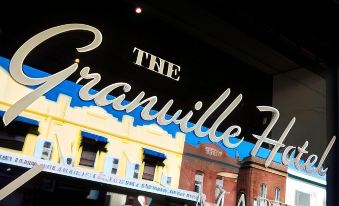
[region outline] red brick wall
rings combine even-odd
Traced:
[[[266,184],[267,188],[267,194],[266,198],[270,200],[274,200],[275,196],[275,188],[278,187],[280,188],[280,201],[283,202],[285,201],[286,181],[286,177],[284,173],[280,174],[274,174],[278,171],[273,171],[269,169],[262,167],[261,169],[250,167],[240,168],[238,180],[238,187],[237,191],[240,193],[242,190],[245,194],[246,200],[246,206],[252,206],[255,197],[256,199],[259,195],[259,190],[262,183]]]
[[[231,193],[226,194],[225,199],[224,205],[230,206],[237,205],[235,204],[237,201],[237,179],[231,178],[224,178],[224,187],[228,193],[229,192]]]
[[[270,200],[274,200],[275,192],[275,188],[279,186],[281,193],[280,191],[281,202],[284,202],[286,185],[286,173],[287,167],[273,163],[267,168],[264,167],[265,160],[258,158],[247,158],[240,164],[239,160],[228,158],[224,151],[220,152],[220,148],[212,144],[200,145],[200,147],[195,147],[186,144],[182,161],[179,188],[186,190],[194,191],[194,181],[196,172],[201,170],[204,174],[203,187],[203,192],[206,196],[206,205],[209,205],[215,202],[215,192],[217,175],[223,172],[224,174],[234,176],[232,177],[224,177],[224,189],[226,190],[224,206],[235,206],[240,196],[241,192],[245,193],[246,202],[246,206],[252,206],[254,199],[259,196],[259,192],[260,184],[263,183],[267,185],[267,194],[266,198]],[[217,151],[210,152],[212,146]]]
[[[194,181],[195,175],[197,171],[202,171],[204,174],[203,187],[203,191],[206,196],[206,203],[215,203],[215,196],[216,180],[218,173],[222,172],[226,173],[230,173],[236,175],[239,169],[228,165],[223,163],[225,160],[224,155],[221,156],[219,161],[215,156],[209,159],[207,156],[203,157],[203,151],[205,151],[198,147],[196,151],[192,148],[187,149],[187,146],[185,146],[186,150],[184,151],[190,150],[191,155],[185,155],[183,157],[181,168],[180,180],[179,184],[179,188],[187,190],[194,191]],[[225,201],[224,205],[235,205],[237,196],[237,179],[229,177],[224,177],[224,189],[226,190]],[[192,155],[192,154],[195,153],[201,155],[201,157],[196,156]],[[234,159],[231,163],[235,163]]]

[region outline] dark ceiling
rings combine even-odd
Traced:
[[[327,66],[334,65],[338,61],[339,47],[338,33],[336,21],[339,17],[339,5],[334,1],[321,1],[317,2],[303,1],[235,1],[220,1],[216,0],[206,1],[127,1],[122,0],[108,2],[100,1],[71,1],[64,3],[60,1],[28,2],[10,2],[1,8],[0,19],[0,56],[10,58],[19,46],[29,38],[43,30],[55,26],[68,23],[85,23],[96,27],[102,32],[104,37],[102,45],[93,52],[80,54],[75,52],[76,47],[90,41],[92,36],[81,32],[72,32],[56,38],[43,44],[31,53],[25,64],[53,73],[69,65],[76,58],[81,58],[80,67],[90,66],[94,72],[102,73],[103,79],[97,89],[117,81],[124,81],[130,83],[133,89],[127,98],[131,99],[141,91],[145,91],[149,95],[157,95],[160,101],[159,107],[173,97],[175,101],[174,109],[182,108],[187,111],[200,99],[204,104],[203,111],[227,88],[233,89],[231,96],[221,109],[225,108],[240,92],[244,96],[243,101],[222,126],[227,128],[232,123],[248,128],[244,133],[245,137],[263,130],[262,118],[266,117],[256,110],[255,105],[271,105],[272,97],[272,75],[303,67],[311,70],[324,77]],[[134,46],[181,66],[181,80],[177,82],[134,65],[135,56],[132,52]],[[134,12],[136,6],[143,7],[143,12],[140,16]],[[207,122],[208,126],[217,118],[216,114]],[[75,80],[80,76],[77,72],[70,80]],[[193,122],[199,117],[200,113],[193,117]]]

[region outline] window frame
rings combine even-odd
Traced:
[[[0,125],[0,147],[15,151],[23,151],[25,145],[26,139],[28,134],[32,134],[38,136],[39,134],[38,130],[39,126],[20,121],[13,121],[10,125],[4,126],[5,125]]]
[[[203,193],[203,187],[204,179],[204,175],[205,175],[203,171],[197,170],[199,171],[196,171],[194,178],[194,191],[199,193]],[[201,183],[200,181],[199,183],[200,180],[198,180],[196,179],[201,179]],[[197,191],[197,185],[199,189]],[[200,178],[197,178],[198,177]]]
[[[219,196],[220,196],[220,192],[221,192],[218,186],[221,186],[222,190],[224,187],[224,177],[219,175],[217,175],[215,183],[215,199],[216,201]],[[218,182],[222,182],[222,184],[218,184]]]
[[[113,158],[112,163],[111,174],[116,175],[117,175],[119,167],[119,162],[120,162],[119,158]],[[114,171],[116,172],[113,172]]]
[[[265,183],[261,183],[259,189],[259,197],[263,199],[266,199],[267,195],[267,185]]]
[[[303,191],[297,190],[295,190],[295,203],[296,205],[299,204],[299,201],[297,201],[299,196],[302,195],[304,195],[308,197],[308,205],[305,206],[309,206],[311,205],[311,201],[312,199],[311,194]],[[302,201],[303,204],[304,202],[304,205],[303,206],[306,204],[306,201]],[[296,194],[300,193],[299,194],[299,195]]]
[[[143,170],[142,179],[152,181],[154,181],[156,172],[156,167],[158,166],[154,163],[153,163],[146,161],[143,166],[144,166]],[[153,168],[153,174],[149,173],[145,173],[146,169],[147,168]],[[151,176],[153,177],[150,177]]]
[[[96,164],[97,154],[98,154],[98,150],[96,151],[89,149],[85,146],[83,145],[82,147],[79,161],[79,165],[82,166],[90,167],[94,168]],[[89,161],[87,162],[91,161],[91,160],[83,158],[83,156],[84,152],[96,154],[94,155],[93,166],[85,163],[81,161],[84,160],[85,160],[85,162]]]
[[[274,192],[274,201],[276,202],[280,202],[281,196],[281,191],[280,187],[275,187]]]

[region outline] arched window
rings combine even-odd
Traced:
[[[227,192],[223,189],[224,185],[224,179],[223,177],[218,175],[216,179],[215,196],[215,202],[217,206],[223,206],[224,204],[224,200],[225,192]]]
[[[239,198],[237,206],[246,206],[245,198],[245,194],[242,193],[240,196],[240,198]]]
[[[281,188],[277,187],[275,189],[275,202],[280,202],[280,189]]]
[[[223,177],[218,175],[216,179],[216,183],[215,194],[215,199],[217,200],[220,195],[221,191],[222,192],[224,181]]]
[[[195,178],[195,184],[194,191],[200,193],[204,192],[203,191],[203,181],[204,173],[201,171],[196,171]]]
[[[267,192],[267,188],[266,184],[263,183],[260,185],[259,196],[261,199],[266,199]]]
[[[268,206],[269,204],[270,203],[266,200],[267,192],[267,188],[266,184],[262,183],[260,186],[259,191],[259,196],[258,205],[261,206]]]

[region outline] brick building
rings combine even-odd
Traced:
[[[185,143],[183,159],[182,160],[179,188],[187,190],[195,191],[201,194],[205,206],[233,206],[237,205],[243,193],[245,204],[242,206],[277,206],[284,205],[287,171],[287,167],[276,163],[272,163],[269,168],[265,168],[264,163],[264,159],[258,158],[246,158],[241,161],[236,158],[232,158],[228,157],[225,151],[213,143],[203,144],[196,146]]]
[[[267,169],[265,166],[265,159],[249,157],[244,159],[241,163],[241,168],[239,171],[238,182],[237,186],[238,196],[240,199],[241,194],[244,194],[246,203],[246,206],[277,206],[284,205],[285,199],[286,184],[287,172],[287,167],[283,165],[274,163],[274,161]]]
[[[199,192],[201,192],[206,195],[205,205],[215,205],[221,192],[218,186],[220,186],[225,190],[224,205],[233,205],[237,197],[237,181],[239,170],[239,160],[235,159],[229,158],[224,151],[214,144],[202,144],[197,147],[195,147],[187,143],[185,143],[183,159],[182,160],[181,173],[179,183],[179,188]]]

